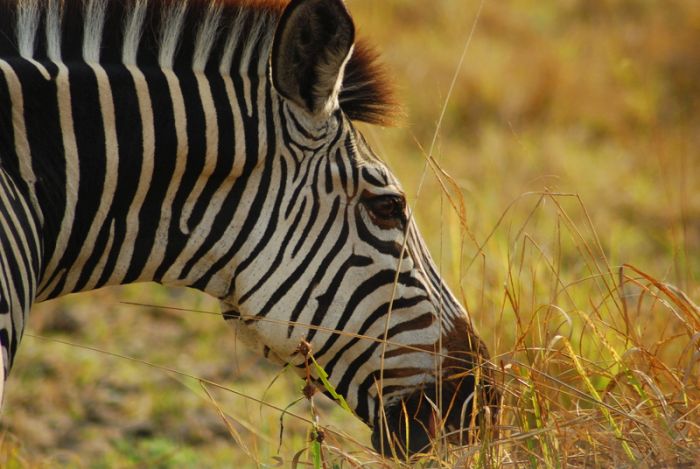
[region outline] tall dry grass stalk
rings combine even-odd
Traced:
[[[673,242],[673,268],[690,294],[699,291],[691,273],[696,222],[691,201],[693,160],[680,158],[694,148],[686,133],[695,123],[689,109],[698,96],[695,75],[682,73],[697,55],[697,19],[677,39],[665,23],[677,25],[682,12],[698,11],[690,2],[677,2],[661,15],[649,3],[570,1],[562,10],[529,2],[477,3],[457,59],[443,44],[429,44],[425,29],[434,36],[446,11],[471,12],[464,4],[392,1],[371,3],[385,15],[364,15],[382,25],[377,32],[409,44],[399,60],[415,65],[415,41],[430,49],[424,61],[432,74],[449,77],[448,95],[439,107],[436,132],[425,119],[417,133],[431,145],[413,152],[424,154],[423,170],[410,175],[420,188],[429,176],[432,182],[414,196],[413,212],[440,211],[439,224],[422,229],[433,241],[433,253],[466,306],[491,351],[503,398],[495,424],[465,428],[470,444],[458,448],[444,442],[444,433],[427,453],[410,460],[380,458],[350,430],[331,422],[323,400],[316,396],[306,399],[297,380],[286,395],[271,397],[274,378],[262,374],[262,392],[242,390],[235,381],[213,381],[182,366],[160,366],[156,360],[71,339],[46,337],[56,353],[77,351],[134,367],[141,378],[165,374],[223,421],[230,455],[240,453],[251,467],[502,468],[527,467],[694,467],[700,459],[700,310],[688,294],[666,282],[667,272],[641,270],[635,265],[647,265],[648,248],[633,252],[628,265],[611,255],[598,226],[613,227],[620,216],[640,230],[654,223],[668,224]],[[485,177],[492,192],[518,193],[523,185],[499,187],[493,181],[507,185],[514,159],[526,156],[533,141],[550,149],[529,152],[537,166],[536,174],[585,172],[581,176],[593,189],[605,186],[608,195],[621,193],[615,209],[598,214],[610,197],[582,200],[577,194],[547,190],[523,193],[507,205],[497,198],[480,200],[479,208],[491,209],[485,223],[468,209],[475,206],[462,198],[464,181],[451,177],[446,169],[462,165],[463,156],[441,153],[474,145],[474,178]],[[0,467],[44,467],[44,463],[22,452],[22,443],[8,434],[0,440]],[[643,192],[651,199],[666,191],[671,195],[662,201],[633,198],[621,186],[646,187],[643,177],[658,165],[664,190]],[[196,323],[222,323],[216,311],[169,307],[172,316]],[[399,33],[385,25],[405,22],[409,18],[424,35]],[[469,49],[475,25],[484,28],[492,38]],[[630,161],[627,175],[607,163],[613,156]],[[138,301],[124,307],[133,312],[164,311]],[[683,216],[678,221],[664,210],[678,198]],[[271,428],[251,418],[250,414],[272,413]],[[487,157],[510,151],[516,155],[497,164]],[[381,154],[403,153],[407,146],[380,147]],[[531,177],[523,162],[516,170],[521,181]],[[639,35],[647,17],[655,34]],[[23,347],[44,341],[29,333]],[[425,115],[434,103],[433,97],[421,101]],[[440,129],[444,119],[450,120],[451,135]],[[505,40],[513,40],[515,53],[506,53]],[[175,306],[180,303],[164,297],[157,303]],[[511,103],[495,97],[510,91]],[[648,87],[640,85],[647,76],[656,77]],[[463,23],[448,24],[465,35]],[[641,199],[648,205],[638,213],[634,210]],[[547,152],[567,153],[555,161]],[[349,423],[354,418],[345,412],[340,418]],[[605,31],[595,28],[596,20],[607,26]],[[357,336],[364,341],[378,341],[377,337]],[[477,24],[484,4],[484,25]],[[467,69],[469,80],[456,80]],[[684,164],[676,175],[676,158]],[[641,223],[637,219],[651,216],[653,221]],[[166,461],[147,460],[167,468]],[[640,179],[627,177],[638,169]],[[579,35],[563,36],[569,28]]]

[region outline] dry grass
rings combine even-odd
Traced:
[[[416,467],[693,467],[699,459],[700,312],[692,300],[700,298],[700,130],[700,13],[693,0],[667,2],[566,0],[557,4],[518,0],[461,2],[452,1],[354,0],[349,3],[362,32],[376,39],[395,74],[410,117],[399,130],[364,129],[376,148],[400,177],[412,200],[418,222],[444,275],[465,304],[494,356],[505,397],[495,428],[478,428],[479,443],[459,448],[438,443],[432,452],[409,463]],[[34,313],[11,378],[2,424],[0,467],[214,467],[235,465],[242,467],[314,467],[314,460],[326,467],[403,467],[408,463],[380,459],[367,448],[370,433],[354,418],[324,398],[302,399],[302,381],[243,350],[215,312],[215,303],[194,293],[132,285],[40,305]],[[460,58],[478,13],[480,18],[461,65]],[[320,429],[326,436],[320,445],[309,440]]]

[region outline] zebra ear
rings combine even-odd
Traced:
[[[338,96],[341,86],[344,69],[353,49],[355,31],[353,22],[342,0],[292,0],[282,14],[275,33],[271,56],[271,74],[273,86],[284,97],[305,109],[313,116],[328,116],[338,105]]]

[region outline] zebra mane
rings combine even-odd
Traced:
[[[0,58],[16,57],[65,63],[78,62],[151,66],[177,70],[189,69],[198,72],[231,73],[233,66],[247,72],[257,63],[259,73],[267,73],[267,62],[276,24],[287,2],[282,0],[0,0]],[[397,108],[388,77],[378,59],[378,55],[366,42],[359,40],[346,67],[339,99],[341,108],[353,120],[385,125],[390,124],[397,115]]]

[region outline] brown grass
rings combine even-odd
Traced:
[[[322,398],[301,399],[303,382],[241,349],[217,315],[215,303],[200,296],[151,286],[114,289],[40,305],[30,319],[29,334],[22,345],[5,402],[0,467],[87,466],[121,467],[312,466],[315,456],[327,467],[693,467],[699,459],[700,312],[695,304],[700,296],[700,161],[699,66],[700,13],[693,0],[679,0],[666,3],[576,0],[553,4],[519,0],[496,2],[423,2],[355,0],[349,5],[364,36],[376,38],[399,84],[401,97],[410,113],[402,129],[364,128],[378,153],[387,159],[405,186],[420,226],[444,275],[465,304],[492,353],[505,396],[496,426],[470,429],[480,441],[460,448],[437,442],[433,451],[409,463],[381,459],[368,449],[368,431],[344,410]],[[309,440],[320,429],[326,437],[319,446]],[[464,49],[479,10],[480,15],[469,46]]]

